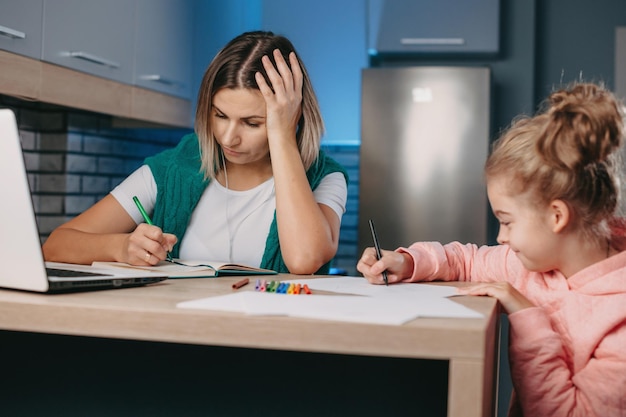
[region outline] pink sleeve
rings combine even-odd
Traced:
[[[626,415],[626,401],[624,397],[626,384],[626,324],[619,326],[604,337],[586,365],[573,376],[565,349],[558,334],[554,331],[546,314],[540,307],[525,309],[509,315],[510,327],[510,347],[511,371],[516,393],[524,407],[524,414],[537,417],[562,415],[591,417],[595,416]]]
[[[459,281],[490,282],[512,280],[519,275],[520,268],[515,261],[511,259],[511,252],[508,246],[479,246],[472,244],[462,244],[458,242],[454,242],[444,245],[438,242],[417,242],[407,248],[401,247],[395,251],[408,254],[413,258],[414,269],[411,277],[404,280],[406,282],[431,281],[437,280],[448,281]]]

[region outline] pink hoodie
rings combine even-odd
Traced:
[[[539,273],[526,270],[509,246],[489,246],[463,245],[457,242],[444,245],[434,242],[420,242],[397,251],[410,253],[416,263],[412,277],[405,280],[410,282],[439,280],[483,282],[508,281],[538,307],[525,309],[509,315],[510,329],[510,357],[512,378],[515,392],[510,415],[523,415],[529,417],[568,416],[603,417],[626,416],[626,251],[586,268],[567,279],[559,272]]]

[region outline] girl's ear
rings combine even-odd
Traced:
[[[557,200],[552,201],[549,206],[549,210],[551,211],[551,221],[552,229],[554,233],[561,233],[570,222],[571,216],[571,212],[569,206],[562,200]]]

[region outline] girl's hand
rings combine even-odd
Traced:
[[[138,225],[136,229],[128,235],[122,256],[123,262],[135,265],[154,265],[163,260],[167,257],[167,252],[171,251],[177,240],[176,236],[172,234],[164,233],[159,227],[143,223]]]
[[[399,282],[406,278],[410,277],[413,271],[413,259],[409,254],[392,251],[382,250],[381,252],[382,256],[380,260],[377,259],[375,249],[371,247],[365,249],[361,258],[357,264],[357,270],[362,273],[365,278],[372,284],[384,284],[384,280],[381,273],[386,270],[388,278],[388,283]]]
[[[508,314],[516,312],[526,308],[534,307],[534,304],[507,282],[497,282],[493,283],[479,283],[465,287],[459,287],[457,290],[458,293],[464,295],[485,295],[497,298],[500,302]]]
[[[302,96],[303,76],[299,62],[294,52],[289,53],[290,69],[280,52],[277,48],[273,53],[276,64],[276,68],[267,56],[263,56],[262,62],[269,79],[270,85],[261,73],[257,72],[255,76],[259,89],[265,100],[266,106],[266,126],[269,138],[274,137],[275,132],[284,137],[295,138],[298,122],[302,113]]]

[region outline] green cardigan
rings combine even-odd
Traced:
[[[151,170],[157,186],[157,195],[152,219],[154,224],[178,237],[178,242],[172,250],[172,257],[179,257],[179,245],[185,233],[192,214],[201,196],[208,185],[210,180],[205,179],[201,167],[200,150],[197,135],[193,132],[183,137],[176,147],[162,152],[154,156],[146,158],[145,162]],[[276,216],[274,211],[274,217],[269,230],[260,267],[283,273],[289,272],[282,257],[277,227]],[[334,172],[341,172],[348,183],[348,175],[343,167],[320,150],[318,158],[306,173],[311,189],[315,190],[325,176]],[[329,261],[316,273],[321,274],[327,274],[331,265]]]

